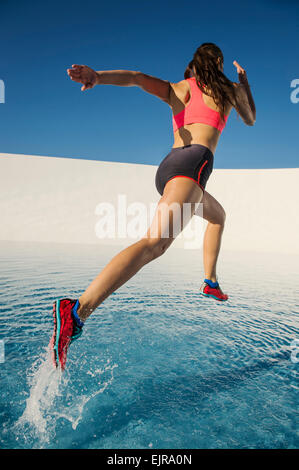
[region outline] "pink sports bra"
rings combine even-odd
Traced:
[[[191,95],[190,99],[188,103],[182,111],[175,115],[172,119],[174,132],[178,129],[186,124],[199,123],[207,124],[218,129],[221,133],[225,126],[228,118],[225,114],[225,122],[222,121],[219,112],[214,110],[205,104],[202,95],[202,91],[198,88],[195,76],[187,79],[190,85]]]

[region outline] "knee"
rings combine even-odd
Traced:
[[[173,241],[173,239],[169,238],[148,238],[146,239],[146,243],[149,259],[149,260],[153,260],[159,257],[164,254],[169,247]]]
[[[223,227],[225,225],[226,215],[226,213],[223,207],[222,206],[220,217],[220,223]]]
[[[213,219],[212,223],[219,225],[222,227],[224,227],[226,218],[226,213],[223,207],[221,207],[223,206],[219,207],[217,213]]]

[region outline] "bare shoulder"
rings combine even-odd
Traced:
[[[176,105],[177,105],[178,101],[182,102],[184,104],[188,101],[190,89],[187,80],[186,81],[185,79],[178,82],[170,82],[170,96],[169,105],[172,107]]]

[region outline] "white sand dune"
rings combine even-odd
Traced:
[[[116,207],[119,195],[125,195],[127,204],[140,202],[146,205],[157,203],[160,197],[155,187],[155,174],[158,166],[38,156],[7,154],[1,153],[0,158],[0,176],[1,194],[0,199],[1,217],[0,240],[74,243],[93,244],[114,244],[126,246],[138,239],[127,238],[105,239],[97,237],[95,229],[99,216],[95,211],[98,203],[109,202]],[[299,229],[298,203],[299,197],[299,168],[291,169],[214,170],[209,180],[206,188],[225,208],[227,217],[222,250],[294,253],[299,253],[298,233]],[[184,242],[182,238],[174,242],[173,247],[181,248]]]

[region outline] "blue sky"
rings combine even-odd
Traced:
[[[202,1],[134,0],[106,2],[91,0],[82,1],[24,1],[0,0],[0,27],[1,47],[0,78],[5,82],[5,103],[0,105],[0,152],[102,160],[158,165],[173,145],[171,111],[167,104],[135,87],[99,86],[81,93],[80,85],[70,80],[66,71],[73,63],[85,64],[97,70],[127,69],[140,71],[175,82],[183,79],[183,73],[195,50],[203,42],[215,42],[224,52],[224,71],[230,79],[237,81],[237,74],[232,63],[235,59],[246,69],[257,109],[257,119],[254,127],[246,126],[233,110],[219,142],[215,155],[215,168],[269,168],[298,167],[299,104],[291,103],[291,81],[299,77],[299,4],[298,0]]]

